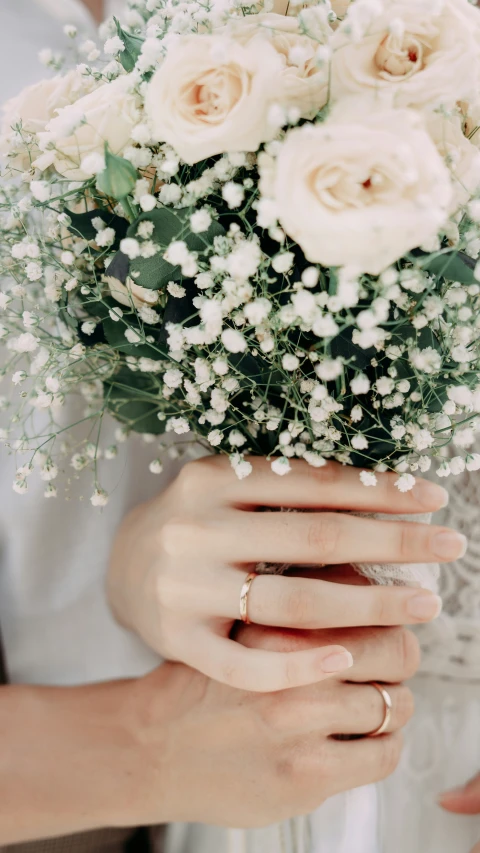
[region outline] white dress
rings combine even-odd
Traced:
[[[110,503],[101,513],[91,507],[81,481],[72,480],[69,499],[44,500],[41,487],[33,485],[27,497],[14,494],[11,488],[15,464],[3,450],[0,459],[0,617],[12,680],[25,683],[74,684],[145,673],[158,663],[158,658],[134,636],[118,627],[109,613],[104,594],[106,564],[114,531],[127,510],[165,486],[179,467],[173,461],[160,479],[148,473],[149,448],[138,438],[121,447],[120,460],[106,464],[101,476],[113,491]],[[480,836],[480,818],[456,817],[445,814],[434,804],[435,793],[462,782],[480,769],[480,523],[480,477],[452,479],[452,498],[447,521],[471,537],[469,554],[458,564],[441,570],[447,615],[423,633],[424,659],[422,674],[416,678],[417,712],[406,733],[406,748],[400,768],[383,786],[368,786],[331,799],[312,818],[312,853],[468,853]],[[91,25],[78,0],[0,0],[0,102],[44,74],[35,57],[43,46],[59,47],[62,41],[62,24],[70,21],[86,27]],[[281,838],[277,828],[250,833],[245,847],[245,834],[208,827],[179,825],[170,827],[166,853],[293,853],[287,832]],[[107,427],[113,438],[113,421]]]

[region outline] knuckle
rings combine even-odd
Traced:
[[[200,463],[204,460],[198,460],[200,461],[190,462],[184,465],[177,476],[176,481],[176,488],[180,493],[180,498],[185,494],[191,496],[192,492],[197,492],[201,487],[201,482],[205,488],[205,471],[204,466]]]
[[[329,462],[321,468],[314,468],[310,466],[306,467],[306,472],[313,480],[321,485],[332,485],[336,483],[341,479],[343,471],[343,466],[335,462]]]
[[[378,767],[379,779],[384,779],[391,775],[395,770],[400,760],[402,748],[402,736],[398,733],[382,737],[381,746],[379,757],[379,763]]]
[[[310,549],[316,552],[317,558],[327,559],[334,554],[338,544],[340,522],[338,517],[331,513],[321,513],[314,520],[309,523],[307,530],[307,542]]]
[[[396,522],[399,527],[399,553],[400,559],[406,562],[423,557],[428,559],[430,555],[427,539],[428,528],[424,523],[408,522]]]
[[[372,596],[370,617],[374,626],[383,626],[389,623],[391,615],[391,609],[389,604],[390,600],[387,589],[379,586],[369,590]]]
[[[215,456],[210,456],[184,464],[175,481],[176,490],[180,500],[186,498],[190,504],[193,495],[203,494],[210,489],[214,489],[220,479],[223,479],[223,474],[225,467],[223,460]]]
[[[396,522],[399,528],[398,532],[399,534],[399,555],[401,559],[408,560],[412,552],[413,536],[413,532],[410,525],[405,522]]]
[[[177,558],[183,557],[191,552],[193,548],[198,547],[201,538],[205,531],[203,527],[197,522],[180,516],[170,518],[163,523],[157,532],[158,542],[159,546],[164,553],[170,557]]]
[[[409,630],[404,628],[400,628],[395,630],[397,654],[400,668],[400,676],[398,680],[403,680],[411,678],[416,672],[420,664],[420,648],[418,638]]]

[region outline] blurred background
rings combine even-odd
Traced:
[[[116,13],[122,1],[96,0],[1,0],[0,5],[0,103],[19,92],[24,86],[35,82],[45,76],[48,70],[43,67],[38,57],[39,52],[43,49],[50,48],[55,52],[64,50],[68,45],[68,39],[63,29],[66,24],[74,24],[87,37],[95,34],[95,19],[99,20],[103,14],[109,14],[115,8]]]

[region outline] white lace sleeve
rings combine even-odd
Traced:
[[[468,551],[460,561],[441,566],[439,581],[439,592],[443,600],[443,614],[431,624],[416,628],[422,648],[422,658],[421,671],[435,674],[445,677],[480,681],[480,472],[464,473],[443,481],[450,494],[449,506],[435,517],[436,522],[453,528],[464,534],[468,540]],[[479,452],[480,445],[479,441],[474,451]]]

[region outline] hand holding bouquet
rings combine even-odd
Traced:
[[[294,456],[317,468],[330,459],[359,467],[364,486],[376,485],[375,471],[395,470],[400,491],[411,489],[416,471],[428,471],[433,459],[439,476],[480,468],[480,457],[471,452],[480,412],[479,358],[480,244],[480,17],[467,0],[363,0],[311,3],[286,16],[254,6],[193,2],[181,8],[168,0],[135,0],[124,27],[111,21],[102,57],[27,90],[7,106],[1,143],[5,162],[1,201],[2,337],[15,390],[6,442],[29,456],[17,473],[14,489],[23,492],[36,465],[50,495],[56,494],[54,481],[66,459],[76,470],[94,465],[101,453],[112,459],[116,448],[102,448],[101,427],[104,412],[112,412],[126,431],[194,437],[212,452],[226,453],[240,479],[251,472],[250,454],[267,456],[276,474],[288,474]],[[62,414],[67,396],[84,396],[82,418],[91,423],[90,438],[79,441]],[[91,502],[101,506],[108,497],[97,480]],[[151,470],[160,472],[163,438]],[[457,450],[448,460],[444,449],[452,442]]]

